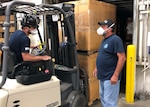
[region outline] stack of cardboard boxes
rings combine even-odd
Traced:
[[[4,29],[3,25],[5,18],[5,17],[6,16],[2,15],[0,17],[0,42],[4,42]],[[14,22],[14,15],[11,15],[10,18],[10,33],[14,32],[15,31]],[[1,58],[2,52],[0,50],[0,65],[1,63]]]
[[[96,31],[99,26],[98,23],[99,21],[103,21],[106,19],[110,19],[114,21],[116,21],[116,6],[111,4],[95,0],[80,0],[75,2],[70,2],[75,4],[75,22],[76,38],[78,54],[79,66],[85,70],[88,76],[88,87],[87,87],[89,91],[88,94],[89,94],[88,103],[90,105],[97,99],[99,99],[99,82],[95,76],[93,76],[93,71],[96,65],[96,58],[98,53],[98,49],[102,40],[103,40],[103,37],[98,35]]]
[[[2,41],[4,36],[3,33],[4,35],[4,30],[5,30],[3,26],[4,20],[5,20],[5,16],[3,15],[1,15],[0,18],[0,40]],[[9,32],[11,33],[15,31],[14,22],[14,15],[11,15],[10,18],[10,31]]]

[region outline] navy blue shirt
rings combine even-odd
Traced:
[[[121,38],[114,34],[113,35],[107,38],[103,39],[103,40],[99,49],[99,50],[96,62],[96,66],[98,71],[97,73],[97,77],[98,79],[103,81],[106,80],[110,80],[116,68],[117,62],[118,60],[117,53],[122,53],[126,52],[124,50],[123,42],[122,42]]]
[[[9,42],[10,50],[12,50],[16,55],[17,59],[17,63],[19,63],[23,61],[23,59],[21,53],[24,52],[28,52],[29,54],[30,46],[30,40],[26,34],[22,31],[20,30],[15,31],[17,32],[12,33],[12,36],[11,34]]]

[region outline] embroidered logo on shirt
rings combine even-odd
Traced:
[[[108,46],[108,44],[105,44],[104,47],[105,50]]]
[[[25,47],[26,52],[27,51],[31,49],[29,47]]]

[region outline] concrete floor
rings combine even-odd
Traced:
[[[130,104],[126,103],[124,95],[120,95],[122,96],[119,96],[118,107],[150,107],[150,99],[147,99],[143,101],[141,100],[135,100],[133,104]],[[100,100],[96,100],[96,102],[95,100],[91,106],[88,107],[102,107],[101,102],[100,104]]]

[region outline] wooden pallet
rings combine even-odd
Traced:
[[[88,101],[89,99],[88,104],[88,105],[92,105],[94,101],[100,98],[99,95],[99,80],[98,82],[97,78],[89,78],[88,81],[89,97]]]
[[[97,98],[97,99],[93,101],[89,101],[88,104],[88,106],[91,106],[96,100],[100,100],[100,98]]]
[[[88,51],[82,50],[77,50],[78,54],[86,55],[90,55],[95,53],[99,51],[97,50],[92,50]]]

